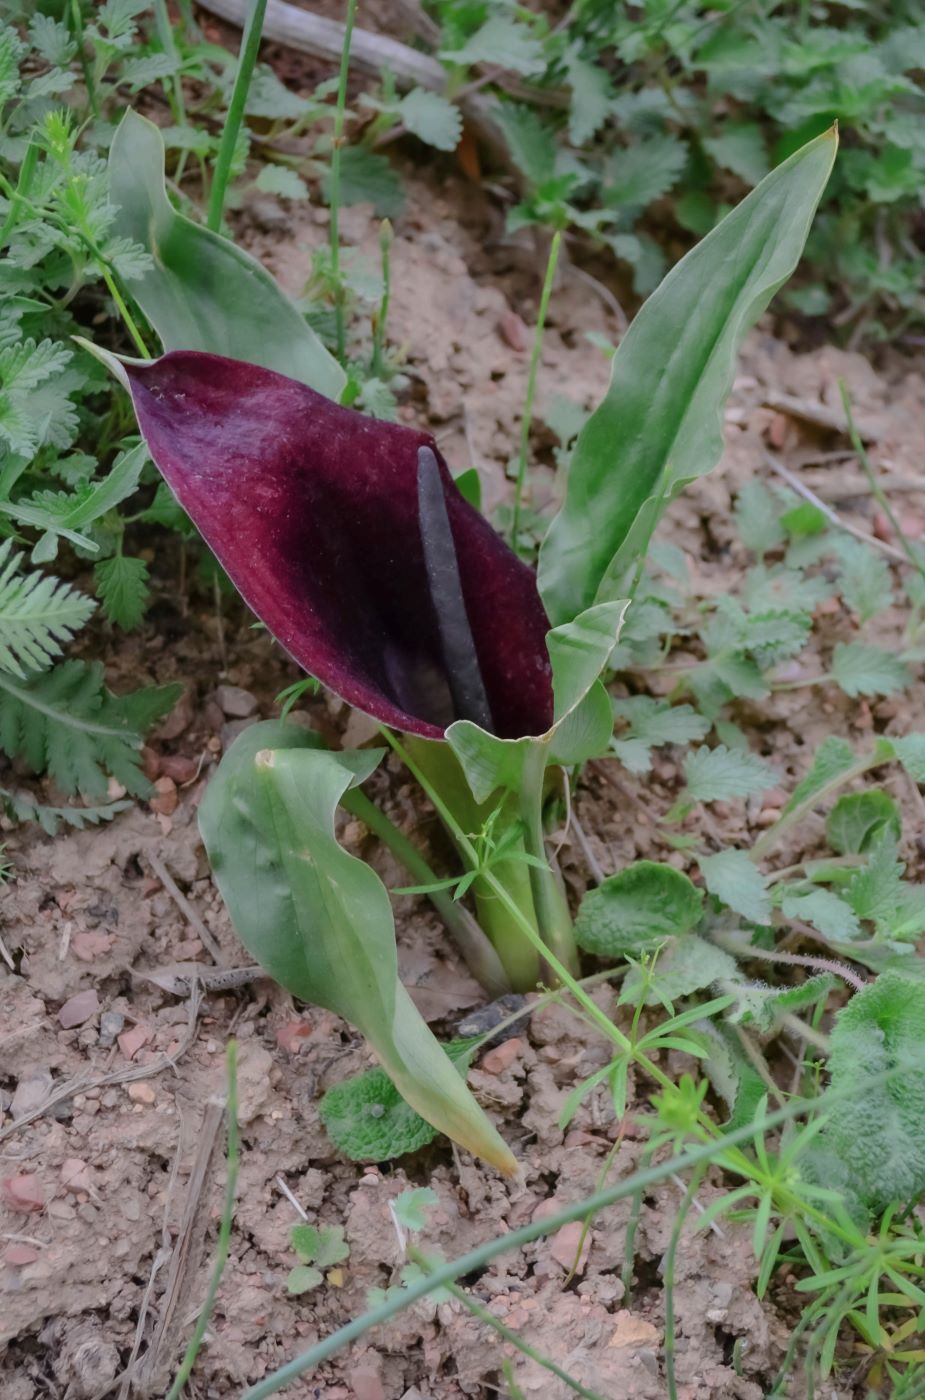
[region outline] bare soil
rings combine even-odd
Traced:
[[[318,1119],[323,1090],[370,1063],[362,1043],[333,1014],[299,1006],[266,980],[206,993],[197,1008],[175,964],[236,967],[247,964],[211,880],[196,824],[196,805],[220,754],[244,723],[276,713],[272,699],[295,671],[231,598],[217,616],[209,589],[182,575],[180,542],[159,537],[148,544],[159,593],[142,631],[130,637],[95,635],[114,687],[180,678],[187,692],[145,755],[159,794],[102,829],[47,838],[26,827],[5,834],[17,879],[4,890],[0,932],[9,961],[0,961],[0,1177],[29,1179],[25,1200],[0,1194],[0,1393],[4,1400],[128,1395],[127,1366],[137,1395],[163,1395],[207,1285],[223,1188],[224,1045],[232,1031],[240,1043],[242,1167],[231,1255],[191,1394],[228,1398],[363,1309],[368,1288],[394,1282],[400,1260],[387,1202],[412,1184],[432,1184],[440,1199],[426,1242],[452,1256],[593,1190],[618,1127],[603,1097],[589,1100],[564,1135],[555,1124],[566,1094],[605,1059],[603,1043],[563,1007],[544,1006],[510,1044],[471,1071],[470,1084],[518,1155],[523,1173],[511,1184],[442,1143],[398,1164],[366,1169],[338,1158]],[[454,470],[475,462],[484,476],[488,510],[505,494],[505,467],[514,455],[545,249],[526,234],[506,240],[497,203],[444,162],[423,173],[403,156],[409,210],[396,224],[390,339],[407,354],[402,417],[432,428]],[[789,395],[813,411],[837,406],[836,377],[845,375],[877,463],[895,479],[921,479],[925,384],[919,368],[887,358],[880,368],[831,348],[798,354],[765,326],[749,340],[726,417],[728,449],[721,467],[673,506],[663,533],[683,548],[703,596],[735,589],[747,560],[730,518],[740,484],[765,468],[769,446],[851,521],[878,529],[855,462],[831,457],[845,439],[779,403]],[[639,1228],[635,1285],[627,1298],[620,1280],[628,1207],[616,1207],[596,1222],[575,1277],[576,1228],[498,1261],[469,1284],[474,1296],[578,1379],[612,1400],[657,1400],[665,1395],[662,1260],[683,1184],[669,1182],[646,1199]],[[682,1400],[761,1400],[778,1366],[800,1306],[784,1280],[759,1304],[748,1237],[725,1223],[720,1232],[685,1233],[677,1278],[677,1366]],[[455,1303],[419,1306],[290,1389],[299,1400],[456,1400],[505,1394],[501,1358],[509,1353],[523,1395],[558,1400],[568,1388],[499,1343]],[[756,749],[776,761],[788,791],[826,733],[854,739],[921,726],[923,687],[872,705],[817,686],[736,710]],[[685,863],[661,841],[656,823],[680,787],[678,763],[664,751],[647,779],[590,768],[576,811],[605,872],[643,855]],[[553,297],[540,374],[539,408],[560,393],[592,406],[607,385],[609,362],[586,333],[618,337],[620,317],[567,261]],[[482,999],[423,901],[396,900],[402,972],[424,1012],[443,1031]],[[239,234],[294,293],[301,290],[327,214],[257,196],[238,214]],[[344,1224],[351,1255],[321,1289],[297,1299],[286,1295],[291,1226],[299,1219],[288,1192],[312,1221]],[[694,819],[725,844],[756,836],[782,793],[726,804]],[[435,839],[430,813],[394,765],[385,763],[372,789],[422,842]],[[330,697],[305,703],[304,715],[331,736],[363,742],[365,724]],[[343,237],[376,261],[378,223],[367,208],[346,212]],[[539,421],[533,435],[537,505],[552,488],[552,437]],[[405,879],[355,822],[342,835],[394,885]],[[895,497],[909,531],[925,531],[925,481]],[[569,838],[561,857],[576,900],[590,879],[580,849]],[[627,1174],[638,1161],[641,1144],[630,1124],[611,1173]],[[922,829],[918,793],[891,779],[913,831]],[[857,635],[844,612],[825,618],[823,637]],[[838,1395],[849,1395],[855,1358],[846,1352]],[[915,841],[905,853],[914,878],[923,859]],[[218,688],[231,685],[251,693],[250,703]]]

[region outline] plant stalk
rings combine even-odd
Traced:
[[[330,261],[335,302],[336,350],[338,360],[343,364],[346,354],[346,340],[344,306],[344,290],[340,275],[339,215],[341,156],[351,41],[356,11],[357,0],[348,0],[340,67],[331,159],[329,207]]]
[[[209,202],[207,226],[212,232],[220,232],[224,203],[231,167],[244,114],[250,84],[260,45],[267,0],[253,0],[240,46],[238,67],[215,168]]]
[[[522,502],[525,483],[530,431],[538,370],[542,347],[544,327],[556,269],[561,241],[561,232],[556,230],[551,241],[535,329],[521,429],[517,473],[511,531],[511,543],[516,553],[520,525]]]
[[[496,950],[483,930],[466,908],[444,889],[429,891],[427,896],[442,919],[471,972],[493,997],[500,996],[511,990],[511,984]],[[341,805],[365,824],[396,857],[420,884],[435,884],[437,877],[425,859],[413,844],[385,814],[361,791],[353,789],[344,794]]]
[[[519,799],[527,852],[543,864],[529,866],[529,874],[540,935],[545,944],[573,975],[578,974],[578,959],[571,916],[562,886],[550,864],[546,850],[543,823],[543,791],[547,754],[545,746],[537,744],[531,746],[525,759]]]

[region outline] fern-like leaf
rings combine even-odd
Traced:
[[[11,820],[19,822],[34,821],[50,836],[56,835],[62,825],[81,830],[88,826],[111,820],[120,812],[132,806],[131,801],[123,800],[97,806],[73,807],[55,807],[37,803],[27,795],[0,787],[0,807]]]
[[[47,772],[66,795],[81,793],[92,799],[106,794],[108,773],[134,795],[146,795],[150,788],[140,768],[139,757],[143,732],[174,706],[182,687],[170,685],[145,689],[124,697],[113,696],[105,687],[101,664],[70,660],[42,675],[23,681],[0,672],[0,747],[9,757],[22,756],[35,773]]]
[[[44,671],[61,652],[61,643],[68,641],[84,626],[95,607],[94,602],[67,584],[51,576],[35,572],[21,573],[21,556],[12,549],[12,541],[6,540],[0,546],[0,668],[21,679],[31,672]]]

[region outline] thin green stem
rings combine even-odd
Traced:
[[[520,525],[522,502],[525,484],[530,432],[538,371],[542,347],[544,326],[556,269],[561,241],[561,232],[557,230],[552,237],[537,317],[528,376],[526,395],[521,425],[520,442],[511,531],[511,545],[516,551]]]
[[[668,1400],[677,1400],[677,1385],[674,1356],[675,1350],[675,1318],[674,1301],[675,1263],[682,1230],[695,1196],[709,1164],[704,1162],[693,1170],[686,1190],[675,1216],[668,1248],[664,1260],[663,1279],[665,1302],[665,1330],[664,1353]]]
[[[444,1286],[452,1296],[476,1318],[528,1358],[563,1381],[572,1390],[586,1400],[604,1400],[600,1393],[585,1387],[555,1362],[538,1351],[455,1283],[450,1283]],[[426,1273],[431,1267],[419,1250],[409,1248],[408,1254]]]
[[[207,227],[217,233],[221,227],[226,190],[244,114],[249,88],[259,49],[267,0],[253,0],[241,42],[238,67],[214,172],[209,202]]]
[[[373,1329],[387,1322],[430,1293],[474,1272],[481,1271],[498,1256],[552,1233],[590,1213],[596,1215],[622,1199],[700,1165],[712,1163],[731,1150],[752,1142],[757,1132],[766,1132],[818,1109],[822,1101],[831,1102],[857,1092],[854,1085],[839,1092],[828,1091],[818,1100],[790,1102],[785,1108],[766,1115],[759,1123],[752,1122],[640,1171],[587,1198],[574,1202],[554,1215],[536,1220],[484,1243],[460,1257],[435,1267],[430,1275],[413,1282],[395,1296],[349,1322],[247,1390],[240,1400],[265,1400]],[[870,1078],[868,1085],[887,1080],[902,1067],[898,1066]]]
[[[106,286],[140,355],[145,359],[150,359],[151,356],[125,301],[120,292],[110,269],[101,257],[97,257],[97,264]]]
[[[237,1094],[237,1046],[235,1040],[228,1042],[226,1062],[227,1066],[227,1153],[226,1186],[223,1212],[219,1230],[214,1268],[206,1296],[193,1333],[176,1376],[167,1396],[167,1400],[177,1400],[191,1374],[213,1310],[229,1252],[240,1160]]]
[[[428,891],[428,897],[442,919],[471,971],[491,995],[500,996],[511,989],[498,954],[484,932],[468,911],[444,889]],[[427,861],[414,845],[366,795],[357,789],[351,789],[341,798],[341,805],[364,823],[392,852],[413,877],[421,884],[433,884],[438,879]]]
[[[903,530],[888,498],[877,478],[854,420],[848,388],[844,380],[840,377],[837,382],[847,422],[849,437],[860,464],[869,484],[872,493],[886,515],[895,532],[901,547],[911,566],[925,579],[925,565],[916,554]]]
[[[391,250],[393,239],[392,225],[388,219],[384,219],[380,227],[380,248],[383,284],[383,291],[373,330],[373,342],[371,360],[371,373],[376,376],[382,368],[386,328],[390,301],[391,261]]]
[[[567,965],[570,971],[577,974],[578,962],[572,922],[564,892],[548,860],[543,825],[543,788],[546,769],[547,749],[542,744],[532,744],[525,758],[520,791],[520,811],[524,829],[524,840],[526,852],[540,862],[529,866],[529,876],[539,928],[544,944]]]
[[[346,340],[344,306],[344,290],[340,275],[339,207],[340,197],[341,149],[342,145],[351,41],[356,11],[357,0],[348,0],[344,31],[334,123],[333,144],[331,158],[329,210],[330,260],[334,297],[337,357],[343,363],[346,353]]]

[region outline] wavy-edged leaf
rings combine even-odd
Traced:
[[[200,350],[230,356],[285,373],[335,400],[347,381],[343,371],[264,267],[232,242],[175,212],[164,189],[164,145],[157,127],[134,111],[127,112],[114,136],[109,159],[111,194],[118,211],[114,226],[116,232],[143,246],[153,256],[154,266],[132,283],[132,294],[159,335],[165,349]]]
[[[582,430],[573,455],[564,503],[541,548],[539,578],[544,601],[553,624],[567,622],[595,602],[617,597],[632,555],[644,547],[665,499],[716,464],[723,446],[721,411],[733,377],[738,342],[795,267],[834,160],[837,139],[832,131],[808,144],[777,168],[675,267],[641,309],[614,356],[611,385],[603,401]]]
[[[200,807],[200,827],[216,879],[242,942],[271,975],[297,997],[335,1011],[362,1031],[403,1098],[435,1127],[504,1171],[514,1171],[515,1159],[472,1097],[399,982],[393,920],[387,891],[369,865],[345,852],[334,836],[336,806],[348,788],[370,775],[382,753],[332,753],[316,748],[317,739],[303,730],[273,721],[248,728],[229,750]]]

